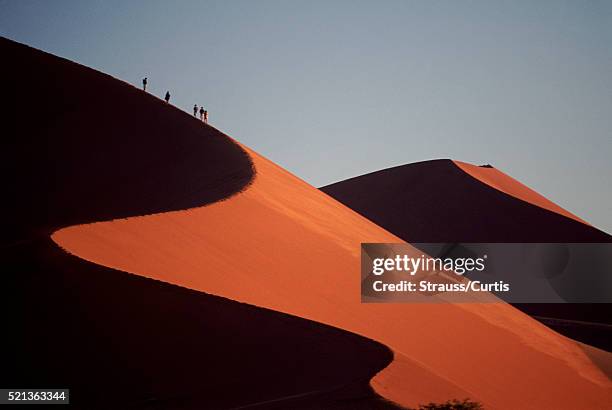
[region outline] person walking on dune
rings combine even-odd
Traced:
[[[164,97],[166,103],[169,103],[170,97],[171,96],[168,90],[165,95],[165,99]]]
[[[208,124],[208,112],[206,109],[203,114],[203,119],[204,123]]]
[[[198,109],[197,105],[195,104],[194,103],[193,109],[193,113],[194,117],[197,117]]]
[[[200,118],[203,122],[204,111],[205,112],[204,108],[201,106],[199,111],[200,117]]]
[[[143,86],[143,91],[146,91],[147,83],[147,77],[143,78],[142,82]]]

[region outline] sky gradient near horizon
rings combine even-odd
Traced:
[[[480,164],[488,162],[603,230],[612,231],[612,1],[526,1],[390,1],[377,2],[355,1],[232,1],[130,2],[108,1],[0,1],[0,35],[103,71],[140,87],[141,77],[148,76],[150,91],[161,97],[169,89],[174,104],[189,112],[194,103],[203,105],[210,111],[210,123],[317,187],[380,169],[435,158],[449,158]]]

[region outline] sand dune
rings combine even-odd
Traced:
[[[3,338],[11,353],[0,368],[0,386],[59,386],[71,388],[71,406],[77,408],[227,408],[308,392],[325,392],[301,398],[298,405],[342,403],[346,388],[355,403],[380,403],[367,381],[393,359],[390,349],[378,343],[328,326],[95,265],[63,252],[49,237],[55,229],[74,224],[182,209],[225,200],[250,184],[255,174],[250,157],[231,139],[156,98],[107,75],[4,39],[0,39],[3,61],[0,72],[8,80],[9,103],[5,137],[2,249],[5,331]],[[45,109],[29,112],[33,102]],[[164,251],[150,249],[151,256]]]
[[[588,242],[611,242],[611,236],[593,227],[534,191],[495,168],[480,167],[457,161],[445,160],[432,160],[386,169],[325,186],[321,190],[408,242]],[[611,324],[612,310],[609,304],[518,304],[519,308],[533,316],[569,320],[594,322],[593,326],[566,325],[559,321],[544,321],[558,331],[587,343],[612,351],[612,332],[610,326],[597,326],[598,323]]]
[[[556,334],[508,305],[364,305],[359,302],[359,263],[358,246],[361,241],[388,242],[398,239],[252,151],[248,150],[257,173],[251,186],[230,200],[191,210],[70,227],[57,231],[52,238],[69,252],[99,264],[321,322],[372,338],[392,348],[399,360],[380,373],[373,382],[376,391],[404,406],[429,401],[442,401],[459,395],[481,400],[490,408],[551,408],[606,407],[612,400],[609,380],[574,342]]]
[[[221,200],[239,191],[249,184],[254,174],[249,156],[219,132],[201,127],[201,122],[169,107],[158,99],[105,74],[4,39],[0,39],[4,61],[0,69],[8,90],[6,113],[8,133],[3,134],[9,157],[5,159],[3,213],[5,230],[2,240],[8,242],[39,233],[42,226],[50,234],[57,225],[66,225],[188,208]]]
[[[212,128],[197,123],[204,141],[193,156],[204,155],[209,137],[219,138],[219,147],[236,154],[238,170],[225,173],[224,154],[218,152],[209,171],[219,176],[214,185],[223,187],[225,177],[231,185],[210,201],[205,188],[192,190],[190,184],[170,188],[173,195],[188,190],[189,201],[166,196],[166,186],[161,186],[155,215],[132,216],[137,206],[109,221],[67,226],[106,218],[103,209],[80,220],[54,218],[52,240],[74,256],[64,255],[47,241],[36,254],[27,246],[16,260],[14,277],[22,304],[36,307],[23,317],[31,319],[50,305],[52,313],[69,312],[72,325],[67,336],[56,331],[51,347],[66,346],[82,349],[79,358],[97,358],[95,348],[108,347],[94,368],[106,371],[102,376],[86,372],[94,380],[117,377],[129,387],[129,376],[134,376],[142,401],[150,400],[151,392],[163,391],[172,402],[153,402],[159,407],[189,406],[180,398],[193,398],[198,386],[208,392],[218,392],[219,408],[231,405],[231,399],[257,402],[365,379],[388,363],[388,352],[378,344],[345,331],[364,336],[393,349],[394,360],[371,381],[376,391],[401,405],[468,397],[481,401],[489,408],[561,409],[608,408],[612,402],[612,383],[580,347],[506,304],[422,305],[360,304],[359,242],[396,242],[400,239],[249,149],[241,148]],[[90,191],[114,204],[133,194],[128,188],[111,197],[123,180],[119,173],[108,175],[83,161],[83,170],[102,173],[95,185],[85,191],[65,189],[74,204],[96,202],[80,196]],[[166,173],[180,155],[165,166],[136,168],[135,182]],[[158,117],[169,124],[194,122],[163,104]],[[38,347],[45,331],[24,330],[31,351]],[[46,238],[47,229],[31,224],[34,232],[19,233],[24,238]],[[138,139],[143,154],[149,150],[145,129],[130,136]],[[74,380],[86,366],[74,360],[67,371]],[[143,101],[134,89],[124,98],[136,107]],[[70,164],[79,154],[78,150],[54,160]],[[202,164],[186,164],[176,171],[177,183],[188,169]],[[66,88],[75,82],[73,75],[55,79]],[[44,139],[50,144],[67,130],[62,128]],[[187,139],[183,156],[199,143]],[[35,183],[45,169],[37,168],[30,177]],[[17,270],[23,260],[33,260],[33,266]],[[186,133],[172,133],[171,141],[182,139]],[[26,193],[33,187],[20,185],[14,190]],[[196,204],[199,191],[205,193],[201,205]],[[55,60],[43,55],[46,64],[56,65]],[[46,329],[51,330],[53,316],[48,317]],[[110,315],[100,311],[107,301]],[[153,187],[138,196],[158,192]],[[208,176],[204,171],[192,183]],[[131,137],[114,128],[121,138]],[[60,184],[65,175],[52,181]],[[281,358],[273,354],[280,347]],[[18,159],[29,158],[23,151]],[[70,347],[61,352],[70,356]],[[152,213],[147,207],[140,214]],[[214,367],[206,369],[208,359]]]
[[[382,227],[410,242],[456,242],[458,237],[463,242],[612,242],[610,235],[582,222],[574,216],[500,171],[447,160],[431,160],[382,170],[329,185],[320,189]]]
[[[377,405],[380,401],[368,386],[369,379],[392,360],[392,352],[383,345],[336,328],[156,281],[93,264],[67,254],[49,240],[19,247],[3,254],[5,278],[4,289],[12,297],[3,300],[6,327],[13,330],[3,335],[4,344],[10,350],[0,371],[0,382],[4,386],[63,386],[71,388],[71,408],[217,409],[230,408],[307,392],[325,392],[302,398],[298,404],[343,406],[344,389],[350,389],[352,402]]]

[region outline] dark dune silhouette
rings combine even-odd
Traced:
[[[612,242],[612,236],[582,221],[511,178],[489,166],[480,170],[468,164],[443,159],[415,163],[391,168],[356,177],[322,187],[321,190],[364,216],[408,242],[544,242],[551,243]],[[606,304],[515,304],[518,308],[538,318],[559,332],[587,343],[612,351],[612,329],[608,326],[597,326],[596,323],[612,324],[612,308]],[[489,175],[493,178],[502,179],[507,193],[486,182]],[[595,322],[590,326],[581,326],[576,323],[563,322],[562,319]],[[484,176],[479,179],[478,171]]]
[[[71,405],[82,408],[228,408],[313,392],[290,402],[292,407],[311,405],[351,409],[353,403],[394,407],[378,398],[368,385],[369,379],[393,360],[391,351],[383,345],[345,331],[310,321],[99,266],[67,254],[48,239],[21,246],[6,255],[4,290],[11,293],[11,299],[4,308],[11,312],[4,323],[11,331],[2,336],[11,354],[6,357],[2,367],[0,381],[3,386],[42,386],[71,388]]]
[[[229,137],[136,88],[88,68],[5,39],[0,39],[1,58],[0,73],[10,94],[4,108],[4,178],[2,251],[5,331],[3,339],[10,352],[0,369],[1,387],[71,387],[71,401],[79,408],[225,408],[313,392],[292,401],[297,405],[334,405],[344,409],[346,400],[389,407],[369,388],[369,379],[392,360],[392,352],[383,345],[351,333],[314,322],[95,265],[64,252],[48,236],[57,229],[70,225],[191,208],[223,200],[247,187],[255,175],[250,156]]]
[[[254,172],[249,155],[224,134],[149,94],[109,76],[83,66],[5,39],[0,39],[3,60],[0,70],[8,94],[3,111],[8,132],[4,133],[3,183],[4,189],[3,209],[4,243],[28,239],[31,235],[48,234],[62,226],[196,207],[223,199],[245,188],[253,177]]]
[[[320,189],[364,216],[409,242],[451,242],[459,240],[466,242],[611,242],[612,237],[593,227],[526,202],[493,188],[470,176],[450,160],[432,160],[386,169],[325,186]]]

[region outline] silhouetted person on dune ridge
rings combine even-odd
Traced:
[[[170,91],[167,91],[164,98],[166,103],[169,103],[170,97],[171,96],[169,92]]]
[[[195,118],[197,116],[198,108],[196,104],[194,104],[193,109],[193,114]]]
[[[201,105],[199,112],[201,121],[202,120],[203,120],[204,113],[205,111],[203,107]]]
[[[208,112],[206,109],[203,114],[203,121],[206,123],[208,123]]]
[[[147,77],[143,78],[142,82],[143,86],[143,90],[146,91],[147,83]]]

